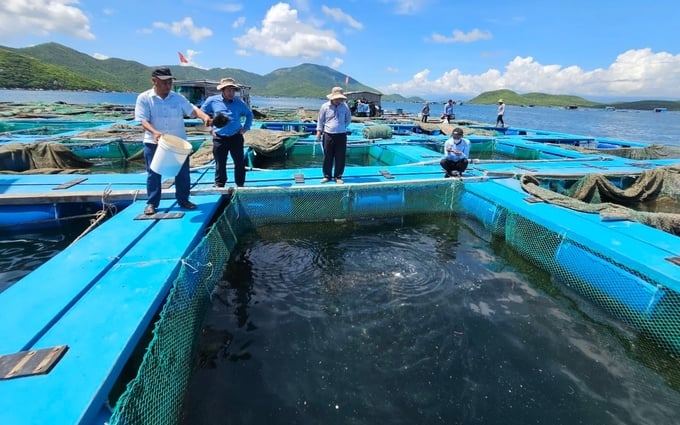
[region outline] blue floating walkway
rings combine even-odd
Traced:
[[[106,405],[107,397],[125,364],[164,301],[185,257],[201,239],[221,203],[221,195],[205,195],[192,199],[199,207],[194,211],[180,210],[172,200],[163,200],[158,211],[184,213],[182,217],[162,220],[135,219],[143,210],[144,202],[134,203],[2,293],[0,297],[2,324],[0,331],[0,355],[67,345],[67,351],[48,374],[0,380],[0,424],[65,424],[90,423]]]

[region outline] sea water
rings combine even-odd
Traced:
[[[89,221],[85,219],[63,221],[60,226],[38,231],[22,232],[7,228],[0,228],[0,293],[63,250],[88,227]]]
[[[650,110],[624,110],[608,111],[603,108],[582,108],[571,110],[559,107],[533,107],[518,105],[506,105],[505,119],[506,125],[510,126],[561,132],[586,136],[615,138],[623,140],[676,145],[680,145],[680,112],[674,111],[657,113]],[[134,105],[138,93],[116,93],[53,91],[13,90],[0,89],[0,102],[63,102],[75,104],[87,104],[108,103],[128,105]],[[254,108],[304,108],[313,114],[327,99],[297,98],[269,98],[251,95],[251,103]],[[456,118],[484,123],[495,123],[496,115],[496,105],[475,105],[464,103],[454,107]],[[422,108],[422,104],[410,102],[394,102],[384,101],[382,105],[384,110],[393,112],[400,109],[406,113],[417,114]],[[432,117],[438,116],[443,110],[443,105],[431,103]]]
[[[217,289],[202,332],[196,370],[184,405],[183,424],[326,424],[409,424],[675,424],[680,416],[680,377],[676,360],[660,349],[643,359],[637,347],[646,345],[622,326],[604,316],[561,283],[518,256],[501,241],[494,240],[475,220],[446,215],[419,215],[399,219],[261,227],[240,242]]]

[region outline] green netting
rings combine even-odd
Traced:
[[[626,323],[646,335],[663,347],[674,353],[680,352],[680,299],[677,293],[667,288],[664,282],[657,281],[609,258],[571,239],[566,235],[556,233],[509,210],[506,217],[505,236],[506,242],[526,258],[530,259],[553,276],[556,281],[576,291],[614,317]]]
[[[239,190],[233,202],[237,205],[240,219],[246,220],[253,226],[282,223],[318,222],[340,220],[348,220],[377,217],[399,216],[408,214],[451,211],[452,205],[463,186],[461,181],[451,183],[443,181],[421,181],[408,184],[398,182],[394,184],[384,183],[357,185],[331,185],[312,190],[308,188],[270,188],[264,196],[261,190]]]
[[[35,174],[78,173],[90,173],[88,169],[93,163],[76,155],[67,147],[61,144],[49,142],[33,143],[28,144],[15,142],[6,144],[0,146],[0,174],[12,174],[16,173]]]
[[[392,138],[393,133],[392,128],[388,125],[366,125],[362,130],[362,136],[366,139],[388,139]]]
[[[520,212],[478,197],[466,194],[470,199],[465,200],[466,209],[459,212],[470,214],[481,220],[487,230],[493,235],[504,240],[507,244],[537,266],[550,273],[554,281],[576,292],[614,317],[627,324],[641,336],[674,354],[680,354],[680,295],[662,281],[646,276],[611,257],[585,246],[571,237],[569,233],[558,232],[535,222],[524,216]],[[543,189],[539,192],[544,195],[550,191]],[[634,345],[634,341],[629,341],[630,345]]]
[[[589,154],[601,154],[605,153],[610,155],[637,160],[665,159],[672,158],[680,158],[680,147],[668,145],[653,144],[642,147],[626,147],[607,149],[595,149],[587,147],[568,145],[559,145],[563,148],[574,150]]]
[[[190,378],[203,318],[211,300],[212,290],[222,275],[225,265],[241,234],[271,224],[352,220],[426,213],[468,214],[480,221],[493,235],[504,240],[508,245],[553,276],[556,283],[564,285],[673,353],[680,353],[680,296],[659,282],[584,246],[567,235],[558,233],[523,216],[518,212],[465,191],[463,180],[444,179],[409,182],[381,183],[358,185],[331,185],[314,188],[242,188],[235,192],[230,203],[202,241],[185,260],[153,331],[153,336],[137,374],[117,401],[110,424],[179,424],[183,400]]]
[[[190,378],[196,344],[206,310],[209,305],[212,289],[220,278],[231,251],[237,242],[236,234],[232,225],[231,214],[234,208],[227,208],[200,243],[184,261],[153,331],[153,337],[147,349],[135,379],[130,382],[116,404],[112,414],[110,425],[167,424],[178,423],[181,412],[181,404]]]
[[[601,174],[589,174],[579,179],[571,186],[560,191],[556,191],[543,187],[539,177],[526,175],[520,177],[523,189],[534,196],[550,203],[579,211],[599,214],[604,220],[620,220],[624,219],[639,222],[676,235],[680,236],[680,214],[672,213],[641,211],[631,208],[631,205],[663,198],[667,198],[680,204],[680,166],[675,166],[661,167],[644,172],[639,176],[627,179],[632,181],[626,183],[618,182],[625,188],[621,188],[612,182],[611,178]],[[626,177],[616,177],[620,180]]]

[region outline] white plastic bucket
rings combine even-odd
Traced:
[[[185,160],[192,150],[192,145],[185,140],[175,136],[167,134],[163,134],[159,139],[157,148],[150,165],[151,170],[158,174],[165,176],[176,176],[179,172]]]

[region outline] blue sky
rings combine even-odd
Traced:
[[[98,58],[113,57],[137,61],[146,65],[179,65],[179,51],[199,68],[237,68],[263,75],[276,69],[310,63],[329,66],[387,94],[417,95],[433,99],[445,98],[466,99],[485,91],[506,88],[520,93],[537,92],[578,95],[591,99],[680,99],[680,13],[676,1],[658,0],[647,2],[600,0],[545,1],[541,0],[467,1],[445,0],[346,0],[334,2],[304,0],[275,2],[264,1],[120,0],[105,2],[99,0],[4,0],[0,5],[0,46],[22,47],[53,41]]]

